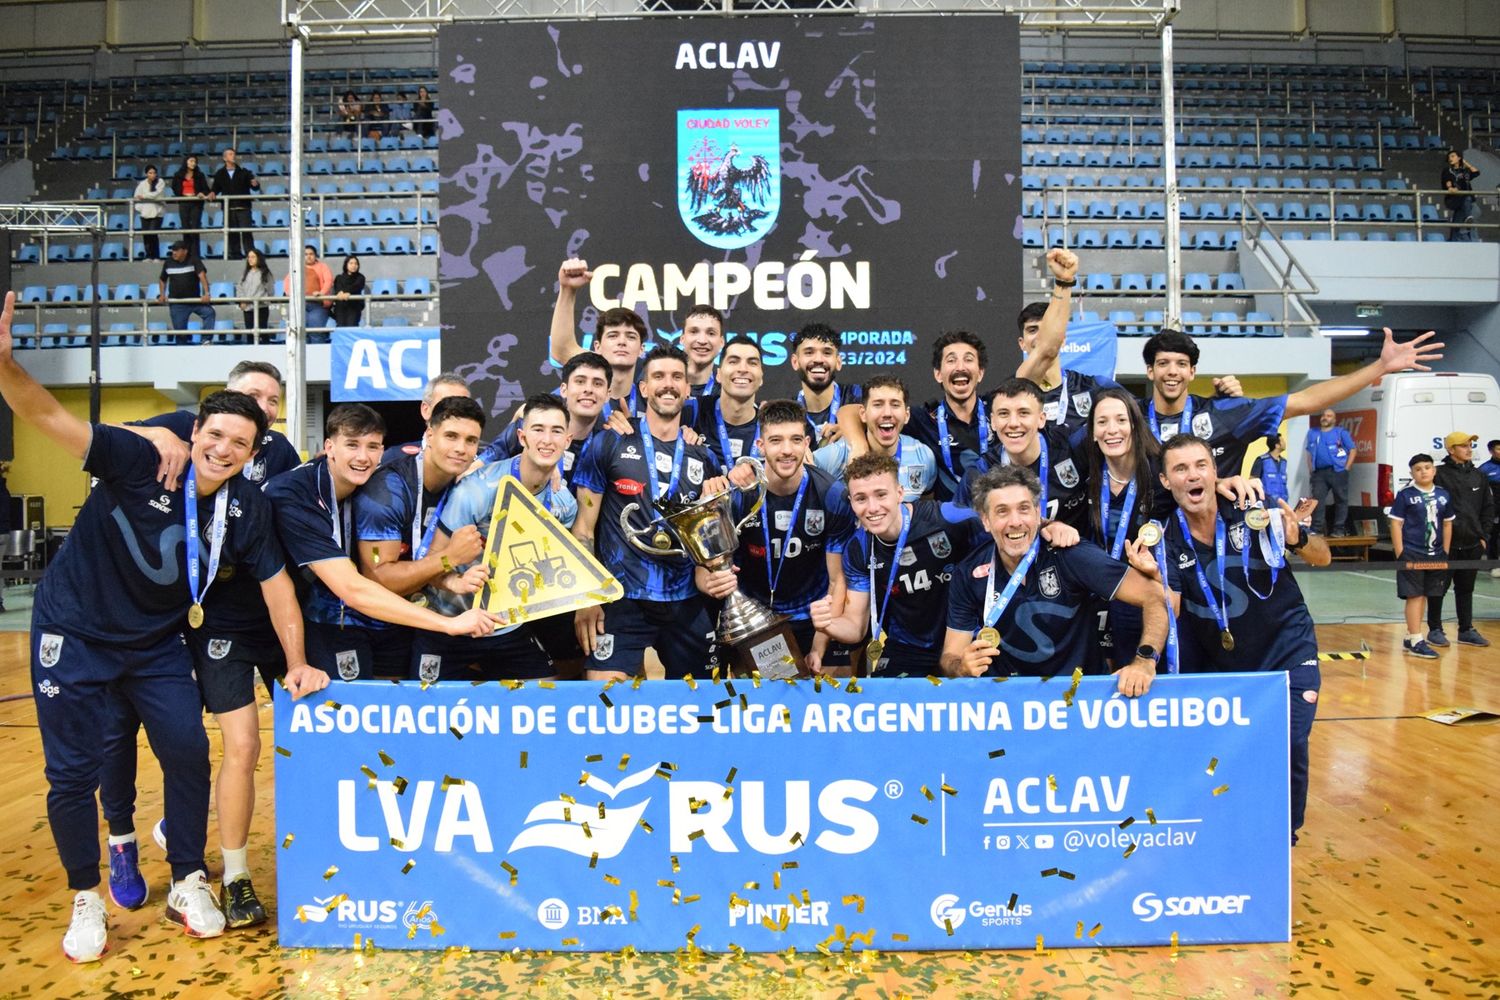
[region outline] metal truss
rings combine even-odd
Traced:
[[[51,233],[102,232],[105,228],[104,210],[96,206],[34,203],[30,204],[0,204],[0,229]]]
[[[1158,32],[1179,12],[1182,0],[282,0],[282,20],[309,40],[419,38],[433,34],[440,25],[473,20],[552,20],[663,16],[729,16],[789,14],[1010,14],[1019,18],[1023,28],[1040,31],[1101,29]]]

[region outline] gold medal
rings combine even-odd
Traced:
[[[869,641],[866,648],[867,664],[869,669],[873,670],[877,668],[883,655],[884,649],[884,643],[881,638],[877,637]]]
[[[667,532],[663,529],[658,529],[654,535],[652,541],[652,546],[659,550],[665,551],[671,548],[671,539]]]
[[[1271,514],[1263,507],[1254,507],[1246,511],[1244,518],[1245,524],[1253,530],[1259,531],[1268,527],[1271,521]]]
[[[1153,520],[1142,525],[1137,536],[1139,543],[1148,547],[1153,547],[1159,543],[1163,536],[1163,528],[1158,522]]]
[[[409,595],[409,602],[418,607],[427,607],[429,603],[427,596],[421,592]]]
[[[199,628],[204,624],[205,618],[205,614],[201,603],[194,602],[191,606],[188,612],[187,618],[189,626],[195,629]]]
[[[229,580],[234,576],[235,568],[231,565],[220,567],[216,575],[217,580]]]
[[[1229,630],[1226,629],[1221,631],[1220,639],[1222,648],[1226,651],[1233,651],[1235,647],[1235,641],[1233,636]]]
[[[1000,645],[1000,636],[997,629],[990,627],[985,627],[980,629],[975,638],[980,642],[986,643],[998,649]]]

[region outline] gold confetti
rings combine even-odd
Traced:
[[[507,861],[503,861],[501,864],[502,869],[506,871],[510,878],[510,885],[515,886],[518,881],[518,869],[513,866]]]
[[[606,809],[605,804],[602,800],[598,803],[597,810],[598,818],[602,820],[606,818]]]
[[[403,841],[392,836],[389,841],[391,846],[398,850],[404,850],[405,848]]]
[[[405,863],[401,870],[401,874],[406,875],[414,868],[416,863],[414,859],[408,859]]]
[[[592,835],[589,825],[587,821],[582,821],[581,826],[582,830],[586,838],[591,839]]]
[[[547,690],[554,690],[556,687],[555,682],[548,680],[538,681],[538,687]]]
[[[1177,957],[1179,945],[1179,935],[1177,931],[1173,931],[1170,938],[1171,952],[1172,957]]]
[[[1074,668],[1071,680],[1071,686],[1063,693],[1063,700],[1066,706],[1071,707],[1075,696],[1083,676],[1083,672],[1081,666]]]
[[[605,882],[617,887],[621,885],[621,881],[618,877],[605,873],[602,877]]]
[[[338,873],[339,869],[337,866],[330,866],[323,875],[325,881],[329,880]]]
[[[760,887],[760,882],[752,880],[744,883],[743,888],[750,891],[758,891]]]
[[[568,938],[561,939],[561,945],[570,947],[578,945],[579,939],[575,937]]]
[[[1044,946],[1044,939],[1042,934],[1036,935],[1035,954],[1042,955],[1046,954]]]
[[[517,935],[517,931],[501,931],[498,936],[500,940],[513,940]]]
[[[1211,776],[1215,774],[1219,761],[1217,757],[1211,758],[1206,770],[1206,773]]]
[[[602,754],[596,754],[587,755],[585,758],[585,763],[594,763],[601,762],[603,758]]]
[[[911,815],[911,820],[921,825],[927,825],[929,820],[915,813]]]
[[[990,751],[988,755],[990,759],[995,759],[1006,756],[1006,751],[1003,748]]]
[[[891,937],[892,941],[897,942],[906,942],[910,940],[908,934],[897,932],[892,932]]]
[[[957,791],[945,782],[940,785],[940,790],[944,793],[950,796],[957,796]]]
[[[625,752],[622,756],[618,765],[618,770],[624,772],[627,768],[630,758],[630,754]]]
[[[701,829],[694,831],[689,833],[688,838],[691,841],[701,838],[705,835],[704,830]]]
[[[1129,858],[1136,850],[1138,845],[1137,843],[1131,843],[1123,853],[1122,858]]]
[[[794,845],[802,843],[804,837],[802,832],[798,831],[793,833],[791,836],[790,841]],[[786,868],[786,865],[782,866]]]
[[[924,796],[929,801],[935,801],[935,797],[925,784],[922,784],[919,789]]]
[[[842,896],[842,903],[847,906],[853,903],[856,907],[856,912],[863,913],[866,901],[864,896],[856,894],[851,894]]]
[[[697,687],[697,683],[695,678],[691,674],[687,674],[683,679],[684,681],[691,690],[696,691]]]
[[[1212,795],[1216,797],[1228,791],[1230,786],[1227,783],[1212,789]]]
[[[295,839],[295,835],[289,832],[283,840],[281,845],[283,849],[289,848]]]
[[[628,917],[630,921],[635,921],[637,917],[638,896],[636,890],[632,889],[628,891],[630,903],[628,913]]]
[[[680,864],[678,856],[674,855],[670,855],[670,861],[671,869],[674,874],[680,873]]]
[[[404,793],[409,783],[407,779],[398,775],[392,784],[397,794],[400,795]]]
[[[384,750],[377,750],[378,756],[383,766],[389,767],[394,765],[394,760]]]
[[[1091,939],[1097,936],[1102,929],[1102,923],[1096,923],[1088,932],[1088,937]]]
[[[462,740],[464,738],[462,733],[458,730],[456,726],[451,726],[450,724],[449,731],[456,739]]]
[[[520,769],[526,769],[528,765],[528,751],[522,750],[520,752],[519,765]]]
[[[586,785],[591,774],[586,770],[582,770],[577,784],[581,786]]]
[[[1118,825],[1118,829],[1125,829],[1132,825],[1136,819],[1132,816],[1121,821]]]
[[[729,771],[725,779],[725,784],[732,784],[737,774],[737,767],[732,766]]]
[[[1050,877],[1058,874],[1058,869],[1054,867],[1042,870],[1040,874],[1043,877]]]
[[[292,751],[278,745],[275,748],[276,753],[288,758],[292,757]]]
[[[772,878],[773,888],[778,891],[782,888],[781,881],[781,874],[780,869],[772,872]]]
[[[1058,790],[1058,784],[1054,774],[1049,774],[1047,778],[1047,783],[1050,791],[1055,792]]]
[[[461,786],[465,784],[465,780],[461,778],[457,778],[450,775],[445,774],[440,789],[445,792],[452,786]]]
[[[1075,939],[1082,940],[1084,933],[1084,924],[1082,920],[1076,922],[1075,935]]]
[[[367,765],[360,765],[360,771],[368,777],[372,783],[378,779],[378,777],[372,768]]]
[[[648,834],[654,832],[654,828],[643,818],[638,821],[638,825]]]
[[[1148,807],[1145,811],[1148,821],[1150,825],[1156,825],[1157,821],[1154,809]]]
[[[434,918],[430,923],[429,927],[431,935],[435,937],[445,934],[446,932],[445,928]]]
[[[599,857],[598,852],[592,852],[588,866],[591,870],[595,868]]]
[[[1014,911],[1018,902],[1018,894],[1013,892],[1010,896],[1006,907],[1008,911]]]

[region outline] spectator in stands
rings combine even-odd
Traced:
[[[363,108],[355,92],[351,90],[346,92],[336,109],[339,120],[344,126],[344,130],[347,134],[354,135],[359,134],[359,124],[363,117]]]
[[[378,142],[384,133],[385,125],[390,119],[390,113],[380,96],[377,92],[365,107],[364,114],[364,120],[370,124],[367,134],[373,141]]]
[[[269,266],[259,250],[251,245],[245,256],[245,267],[236,289],[236,296],[240,301],[246,330],[264,331],[270,328],[269,315],[270,309],[265,300],[274,295],[274,282]]]
[[[211,329],[216,319],[215,309],[210,305],[210,289],[205,267],[197,255],[192,253],[184,240],[178,240],[170,246],[168,260],[163,263],[159,278],[162,287],[159,302],[169,304],[172,330],[187,330],[190,317],[197,315],[201,318],[205,329]]]
[[[1486,443],[1490,458],[1479,466],[1480,471],[1484,472],[1490,483],[1491,492],[1497,517],[1491,521],[1488,530],[1487,553],[1491,560],[1500,560],[1500,439],[1494,439]],[[1500,569],[1491,569],[1492,577],[1500,577]]]
[[[409,92],[405,92],[398,95],[399,100],[393,100],[390,105],[390,120],[394,131],[396,129],[411,130],[413,100]]]
[[[1251,477],[1261,479],[1268,508],[1278,500],[1289,501],[1287,482],[1287,461],[1284,455],[1284,441],[1278,433],[1265,437],[1267,452],[1259,456],[1252,465]]]
[[[1496,515],[1487,476],[1472,463],[1472,446],[1478,437],[1461,431],[1454,431],[1445,437],[1444,442],[1448,455],[1436,470],[1434,482],[1449,493],[1452,505],[1450,511],[1454,519],[1448,557],[1451,561],[1482,560],[1490,527]],[[1458,625],[1457,642],[1468,645],[1489,646],[1489,641],[1474,628],[1472,612],[1474,587],[1477,574],[1476,569],[1451,569],[1447,576],[1448,584],[1454,592]],[[1428,644],[1435,646],[1448,646],[1448,642],[1442,628],[1442,609],[1446,586],[1443,593],[1429,598],[1427,606]]]
[[[314,245],[308,244],[304,249],[304,295],[306,300],[305,315],[305,330],[324,329],[329,326],[333,276],[327,265],[319,259],[318,251]],[[284,295],[291,296],[290,272],[284,280]]]
[[[164,205],[168,191],[167,186],[160,178],[157,165],[147,165],[144,178],[137,185],[133,197],[136,212],[139,216],[139,227],[143,234],[146,257],[151,260],[157,260],[161,258],[158,234],[163,224]]]
[[[188,155],[171,180],[172,193],[179,199],[179,210],[184,242],[191,257],[198,258],[201,250],[200,235],[204,202],[211,194],[209,180],[199,168],[197,155]]]
[[[1325,525],[1316,532],[1336,537],[1347,534],[1345,523],[1348,507],[1348,470],[1354,460],[1356,452],[1355,443],[1347,430],[1337,424],[1336,413],[1327,407],[1320,415],[1319,426],[1308,432],[1305,446],[1308,453],[1312,496],[1327,513],[1323,516]],[[1332,494],[1331,504],[1324,507],[1323,500],[1328,493]]]
[[[1462,223],[1472,223],[1475,215],[1475,201],[1472,191],[1472,179],[1479,176],[1479,172],[1456,150],[1450,149],[1447,153],[1445,166],[1441,174],[1441,185],[1449,194],[1445,196],[1445,205],[1450,211],[1451,228],[1448,237],[1449,241],[1477,241],[1477,231],[1471,227],[1464,227]]]
[[[340,272],[333,280],[332,288],[334,299],[331,310],[335,325],[339,327],[359,327],[365,304],[366,278],[360,271],[360,262],[357,256],[347,255]]]
[[[227,251],[230,259],[242,259],[253,245],[253,223],[250,196],[261,187],[254,173],[236,162],[236,151],[231,147],[226,147],[222,154],[223,165],[217,170],[212,180],[211,197],[224,198],[224,209],[228,220]]]
[[[427,87],[421,85],[418,92],[417,100],[413,107],[413,120],[414,130],[424,138],[429,138],[435,134],[435,106],[429,94]]]

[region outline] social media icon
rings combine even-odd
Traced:
[[[1003,850],[1009,849],[1011,845],[1011,838],[1007,835],[1000,835],[995,838],[995,845],[996,849]]]
[[[1037,834],[1034,839],[1036,849],[1048,849],[1054,847],[1054,839],[1053,835],[1047,834]]]

